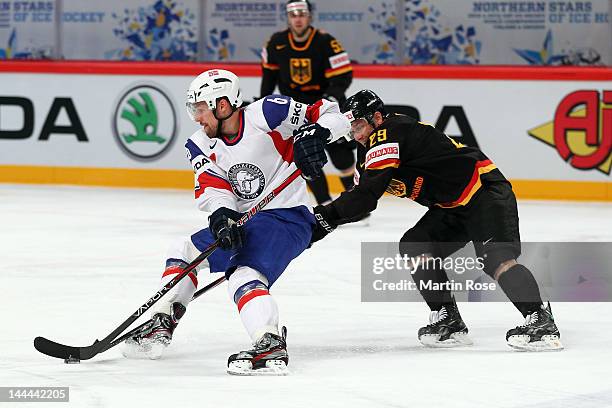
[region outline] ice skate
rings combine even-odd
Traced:
[[[134,336],[126,339],[121,349],[124,357],[135,359],[160,359],[164,351],[169,345],[172,339],[172,335],[178,323],[178,318],[169,315],[164,313],[157,313],[152,318],[151,322],[143,328],[141,332]],[[185,307],[179,303],[173,304],[173,316],[176,316],[184,314]]]
[[[560,334],[553,317],[549,303],[548,307],[542,306],[541,310],[535,312],[527,316],[524,324],[508,331],[506,335],[506,339],[509,346],[515,349],[525,351],[558,351],[564,348],[560,340]]]
[[[251,350],[246,351],[242,351],[229,357],[227,372],[232,375],[241,375],[245,376],[264,375],[284,376],[289,374],[287,367],[288,361],[288,355],[286,349],[286,329],[284,326],[281,331],[282,336],[277,335],[270,333],[266,333],[257,342]]]
[[[418,338],[421,343],[427,347],[438,348],[446,348],[472,345],[473,343],[468,334],[468,329],[461,317],[454,299],[452,303],[444,306],[438,311],[432,311],[430,314],[430,324],[419,329],[418,334]]]

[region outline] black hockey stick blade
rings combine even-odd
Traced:
[[[100,343],[97,339],[91,346],[81,347],[73,347],[54,342],[43,337],[36,337],[34,340],[34,347],[40,352],[49,356],[64,359],[69,359],[86,360],[90,359],[99,353]]]

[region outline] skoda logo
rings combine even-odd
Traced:
[[[235,194],[241,198],[249,200],[257,197],[261,194],[265,187],[265,178],[263,172],[255,165],[248,163],[240,163],[231,167],[228,172],[228,178]]]
[[[167,94],[157,87],[150,85],[140,85],[131,88],[123,94],[116,106],[112,119],[112,126],[115,138],[123,150],[131,157],[142,160],[153,160],[158,158],[168,151],[176,137],[177,129],[177,119],[173,104]]]

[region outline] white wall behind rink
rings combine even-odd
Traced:
[[[0,139],[0,165],[41,166],[60,166],[116,168],[189,170],[189,165],[185,157],[183,143],[198,127],[189,120],[184,108],[184,97],[192,76],[173,76],[0,73],[0,97],[21,97],[30,99],[34,106],[35,125],[31,138],[15,140]],[[381,96],[386,103],[410,105],[418,109],[422,121],[434,123],[444,106],[461,106],[480,146],[508,178],[531,180],[601,181],[609,183],[610,175],[596,169],[586,170],[575,169],[563,160],[554,148],[528,135],[528,130],[553,120],[558,105],[565,96],[578,90],[612,91],[612,84],[608,81],[591,82],[550,81],[397,79],[356,78],[348,94],[364,88],[372,89]],[[155,161],[143,161],[132,158],[121,149],[112,132],[112,118],[116,105],[124,92],[136,84],[150,84],[164,90],[172,101],[179,119],[177,138],[167,153]],[[88,142],[79,142],[74,136],[67,134],[52,134],[46,142],[37,139],[54,98],[72,98],[88,138]],[[0,130],[19,129],[23,124],[23,116],[18,108],[0,106]],[[241,82],[245,99],[249,100],[258,95],[260,82],[258,77],[242,76]],[[69,119],[63,111],[57,119],[57,125],[66,125]],[[457,133],[457,126],[451,121],[447,133]]]

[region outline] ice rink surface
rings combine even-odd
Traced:
[[[512,351],[505,343],[505,330],[523,323],[523,318],[510,303],[463,303],[459,305],[476,345],[463,349],[424,349],[417,341],[416,330],[427,322],[428,310],[424,303],[361,303],[360,298],[360,241],[397,241],[425,210],[407,200],[384,197],[368,228],[343,227],[295,260],[271,291],[280,306],[281,322],[289,328],[288,342],[290,377],[235,377],[225,374],[227,356],[250,345],[224,284],[206,294],[189,307],[164,358],[157,361],[125,360],[116,348],[76,366],[39,354],[32,346],[33,337],[41,335],[66,344],[84,346],[106,335],[156,291],[168,246],[174,237],[187,235],[206,225],[206,217],[195,209],[190,191],[171,191],[66,187],[0,185],[0,278],[2,322],[0,332],[0,386],[70,386],[70,407],[445,407],[518,407],[523,408],[612,407],[612,356],[609,337],[612,333],[612,303],[557,303],[552,305],[566,351],[547,353],[524,353]],[[523,241],[612,241],[612,205],[589,203],[519,202]],[[213,278],[200,274],[201,285]],[[0,405],[26,407],[30,403]]]

